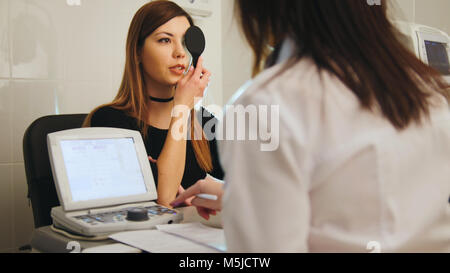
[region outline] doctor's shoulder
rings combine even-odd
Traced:
[[[284,62],[273,66],[264,70],[253,79],[244,84],[227,104],[232,105],[242,105],[244,106],[258,104],[274,104],[279,102],[295,100],[299,101],[301,97],[312,99],[319,96],[317,88],[322,86],[321,82],[323,79],[323,72],[319,71],[317,66],[310,58],[303,58],[292,63]]]

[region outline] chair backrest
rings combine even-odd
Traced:
[[[35,228],[46,226],[52,224],[52,220],[50,214],[52,208],[59,205],[59,201],[57,195],[50,164],[47,145],[47,134],[68,129],[80,128],[87,114],[74,114],[72,115],[55,115],[42,117],[34,121],[27,129],[24,135],[23,142],[23,147],[24,163],[28,187],[28,197],[31,201],[34,219]]]

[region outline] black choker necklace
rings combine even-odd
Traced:
[[[167,98],[168,99],[157,98],[150,96],[150,98],[152,101],[159,102],[164,102],[162,103],[167,102],[169,102],[173,100],[174,98],[175,97]]]

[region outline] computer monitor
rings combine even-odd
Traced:
[[[450,39],[447,33],[435,28],[426,26],[402,21],[398,21],[394,23],[400,31],[402,33],[406,36],[406,39],[402,39],[407,47],[411,49],[416,55],[419,58],[425,63],[434,68],[441,73],[446,80],[450,83]]]
[[[442,75],[446,76],[450,76],[449,46],[448,38],[442,35],[433,34],[425,33],[419,33],[419,40],[422,46],[421,53],[423,55],[422,59],[432,67],[439,71]]]
[[[113,128],[83,128],[52,133],[48,135],[49,155],[58,196],[64,211],[69,211],[111,206],[129,203],[152,201],[157,199],[156,189],[144,144],[138,131]]]

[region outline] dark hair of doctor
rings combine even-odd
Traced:
[[[423,63],[401,43],[399,33],[389,20],[387,14],[387,2],[382,0],[380,5],[369,5],[366,0],[328,0],[324,1],[310,0],[236,0],[236,9],[244,34],[254,53],[253,75],[258,74],[265,65],[265,60],[271,52],[270,46],[277,46],[287,37],[293,39],[296,45],[295,57],[288,62],[286,69],[305,56],[312,58],[319,68],[329,71],[340,79],[357,97],[362,107],[369,110],[379,109],[383,116],[387,119],[398,129],[403,129],[413,122],[419,123],[429,115],[430,99],[436,91],[449,99],[449,86],[443,79],[438,71]]]

